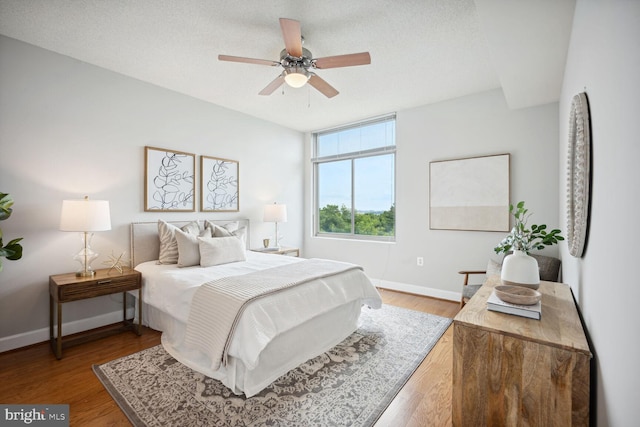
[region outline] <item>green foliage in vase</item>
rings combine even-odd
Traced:
[[[19,242],[24,238],[19,238],[11,240],[5,246],[3,243],[3,234],[0,228],[0,271],[2,271],[2,256],[10,260],[17,260],[21,258],[23,249]],[[12,212],[12,207],[14,203],[12,197],[8,194],[4,193],[0,193],[0,220],[5,220],[9,218]]]
[[[496,253],[505,253],[511,250],[519,250],[528,254],[531,250],[540,250],[547,246],[553,245],[565,239],[558,228],[547,232],[547,226],[543,224],[539,225],[533,224],[529,229],[527,223],[531,215],[525,207],[525,201],[519,201],[514,210],[514,205],[510,205],[509,211],[515,220],[515,224],[510,233],[494,249]]]

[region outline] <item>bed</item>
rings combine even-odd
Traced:
[[[132,265],[142,273],[143,305],[142,319],[145,325],[162,332],[161,344],[176,360],[205,375],[219,380],[237,394],[255,395],[283,374],[338,344],[357,328],[361,307],[381,308],[381,300],[378,292],[361,269],[351,265],[320,260],[305,260],[301,258],[247,251],[250,240],[248,220],[234,220],[198,221],[200,234],[208,226],[219,227],[223,231],[232,233],[235,237],[223,237],[235,245],[235,239],[242,242],[243,259],[209,266],[209,260],[202,251],[200,264],[188,266],[176,263],[158,263],[161,254],[160,239],[166,239],[157,222],[131,223],[131,243]],[[255,299],[243,306],[241,313],[234,322],[231,337],[225,344],[223,357],[200,342],[206,342],[209,335],[230,335],[218,325],[225,324],[216,317],[226,303],[222,295],[215,307],[217,297],[211,300],[211,286],[228,281],[235,290],[244,286],[242,280],[250,279],[268,282],[270,277],[292,270],[302,270],[313,263],[330,265],[336,272],[311,278],[293,286],[286,286]],[[193,221],[164,223],[179,228],[193,226]],[[200,245],[205,240],[219,245],[222,240],[199,238]],[[188,252],[182,244],[180,254]]]

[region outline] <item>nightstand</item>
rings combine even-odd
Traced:
[[[251,249],[251,251],[270,254],[284,255],[288,255],[296,257],[300,257],[300,249],[291,247],[281,247],[279,248],[259,248]]]
[[[141,335],[142,290],[141,273],[129,268],[120,273],[112,269],[98,269],[93,277],[79,277],[74,273],[54,275],[49,277],[50,304],[50,340],[53,351],[58,360],[62,358],[62,304],[67,302],[81,300],[123,292],[123,318],[122,325],[115,331],[133,330],[137,335]],[[138,289],[138,323],[136,324],[131,320],[126,319],[127,299],[127,292]],[[94,338],[101,337],[114,332],[113,328],[106,330],[102,329],[96,332],[88,331],[77,335],[65,342],[65,346],[86,342],[89,337]],[[57,310],[57,337],[54,337],[54,314]]]

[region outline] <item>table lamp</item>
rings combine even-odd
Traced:
[[[281,204],[274,203],[269,205],[265,205],[264,209],[264,213],[263,222],[275,222],[275,247],[279,249],[278,223],[281,222],[287,222],[287,214],[286,205]]]
[[[92,251],[90,247],[90,242],[94,231],[103,231],[111,229],[109,202],[104,200],[89,200],[88,196],[81,200],[63,200],[60,223],[60,230],[65,231],[73,231],[82,233],[83,248],[74,257],[81,265],[81,269],[75,275],[79,277],[91,277],[95,275],[95,271],[91,268],[90,263],[98,257],[98,254]]]

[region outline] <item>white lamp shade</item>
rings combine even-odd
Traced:
[[[280,204],[275,204],[265,205],[264,209],[264,213],[263,222],[275,222],[277,223],[282,222],[287,222],[287,214],[286,205]]]
[[[87,232],[111,230],[109,202],[104,200],[90,200],[86,198],[83,200],[63,200],[60,223],[60,230],[65,231]]]

